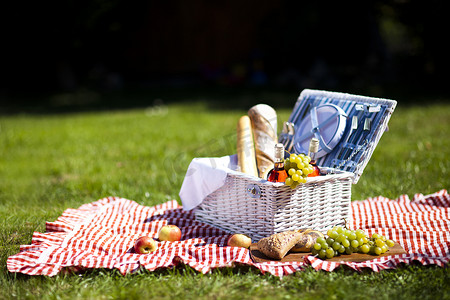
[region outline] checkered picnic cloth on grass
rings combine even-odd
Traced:
[[[370,198],[363,201],[353,201],[351,205],[352,213],[351,228],[362,228],[368,233],[380,233],[399,242],[408,254],[381,257],[365,262],[331,262],[308,255],[302,262],[283,262],[253,263],[248,249],[225,246],[229,234],[221,230],[195,220],[194,213],[185,211],[175,200],[151,207],[143,206],[133,201],[121,198],[109,197],[82,206],[77,209],[68,209],[54,222],[46,222],[46,233],[34,232],[31,245],[21,245],[19,253],[8,258],[7,267],[10,272],[19,272],[31,275],[44,275],[53,276],[62,271],[69,269],[75,270],[91,268],[116,268],[123,274],[131,273],[142,268],[150,270],[172,267],[180,263],[188,265],[198,271],[205,273],[216,267],[228,267],[238,263],[253,266],[264,272],[268,272],[279,277],[301,270],[309,265],[318,270],[331,271],[341,265],[346,265],[356,270],[370,268],[375,271],[393,268],[403,263],[407,264],[417,261],[424,265],[431,264],[442,266],[448,264],[450,257],[450,196],[445,189],[431,195],[416,194],[411,201],[406,194],[393,201],[383,197]],[[184,233],[180,242],[161,242],[157,251],[146,255],[140,255],[133,252],[133,244],[136,238],[146,235],[156,238],[161,227],[168,223],[178,225]]]

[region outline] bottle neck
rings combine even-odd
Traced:
[[[275,148],[274,163],[275,167],[281,164],[282,168],[284,165],[284,149],[281,145],[281,147],[277,147]]]
[[[277,159],[274,164],[274,168],[277,169],[284,169],[284,161],[282,160],[277,161]]]
[[[311,161],[310,163],[312,164],[316,162],[316,157],[319,147],[319,140],[316,138],[312,138],[310,142],[308,155],[311,159]]]
[[[309,152],[308,155],[311,159],[310,164],[311,164],[315,165],[316,164],[316,160],[317,152]]]

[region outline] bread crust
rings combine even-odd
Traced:
[[[293,252],[310,252],[316,241],[318,237],[324,237],[323,233],[319,231],[312,229],[301,229],[297,231],[301,232],[302,236],[298,242],[294,245],[290,251]]]
[[[300,239],[302,237],[302,233],[292,230],[293,231],[288,231],[274,234],[268,237],[259,240],[257,244],[258,250],[268,257],[274,259],[281,260],[292,248]]]
[[[258,104],[249,109],[248,114],[251,121],[255,147],[256,160],[259,176],[261,178],[266,179],[269,171],[273,168],[274,162],[274,147],[277,142],[277,114],[273,108],[264,104]]]
[[[258,171],[256,163],[256,159],[252,128],[251,122],[249,116],[244,116],[240,117],[237,127],[237,151],[238,163],[241,172],[258,177]]]

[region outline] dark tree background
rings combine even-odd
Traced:
[[[449,67],[448,24],[444,1],[383,0],[375,1],[297,1],[239,0],[225,1],[203,0],[134,1],[114,0],[62,0],[58,1],[17,1],[2,5],[1,14],[2,42],[0,90],[3,100],[16,93],[52,93],[76,91],[82,88],[100,91],[139,88],[200,86],[256,87],[317,88],[336,90],[364,91],[375,88],[392,88],[425,92],[445,92]]]

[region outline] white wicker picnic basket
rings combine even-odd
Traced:
[[[208,195],[194,210],[196,219],[232,233],[243,233],[248,235],[255,241],[272,234],[289,230],[304,228],[314,228],[323,232],[332,226],[344,224],[345,220],[350,220],[351,186],[359,179],[381,136],[387,128],[387,124],[396,106],[396,101],[385,99],[373,98],[340,93],[312,90],[305,90],[300,94],[289,120],[297,126],[301,122],[301,118],[313,107],[327,103],[331,103],[343,108],[349,121],[355,114],[360,117],[361,127],[350,134],[351,129],[348,125],[342,137],[355,136],[353,143],[348,139],[343,139],[330,153],[319,159],[318,165],[329,170],[327,175],[309,178],[307,182],[293,189],[281,183],[274,183],[230,169],[227,173],[224,185]],[[362,123],[368,123],[365,119],[370,119],[371,127],[369,131]],[[290,137],[280,134],[280,139],[291,139],[296,137]]]

